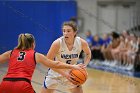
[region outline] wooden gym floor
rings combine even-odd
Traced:
[[[113,73],[97,70],[88,68],[87,71],[88,69],[88,78],[86,82],[83,86],[84,93],[140,93],[140,78],[131,77],[115,73]],[[48,69],[38,64],[34,73],[33,77],[32,84],[36,92],[36,93],[40,93],[40,92],[43,82],[45,74],[47,71],[44,69]],[[5,74],[7,70],[7,64],[0,64],[0,83],[2,79],[2,78]],[[54,93],[69,93],[68,91],[64,90],[58,90]]]

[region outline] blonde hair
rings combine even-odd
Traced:
[[[16,48],[17,49],[21,50],[25,50],[33,48],[33,45],[35,42],[34,36],[31,34],[27,33],[25,34],[20,34],[18,38],[18,44]]]

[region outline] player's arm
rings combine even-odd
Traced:
[[[84,52],[85,53],[84,64],[87,66],[90,61],[91,57],[91,51],[89,47],[87,42],[83,39],[81,37],[82,49]]]
[[[10,58],[11,51],[12,50],[8,51],[0,55],[0,63],[2,63],[7,62]]]
[[[54,59],[60,48],[60,41],[58,39],[54,41],[51,46],[48,52],[46,57],[49,59],[54,60]],[[52,71],[53,70],[60,74],[64,76],[66,76],[66,74],[63,70],[59,69],[54,69],[53,67]]]
[[[77,65],[79,66],[75,65],[70,65],[63,63],[59,61],[54,61],[47,58],[42,54],[38,53],[35,54],[36,62],[41,63],[46,66],[52,68],[66,69],[79,69],[84,68],[84,65]]]

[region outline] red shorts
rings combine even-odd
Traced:
[[[33,88],[32,88],[31,84],[25,81],[2,81],[0,85],[0,93],[35,93]]]

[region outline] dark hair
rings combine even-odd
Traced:
[[[72,17],[71,16],[70,21],[77,22],[77,18],[76,17]]]
[[[113,38],[114,39],[120,38],[119,37],[120,35],[118,33],[114,32],[111,33],[113,34],[111,34]]]
[[[77,32],[78,28],[76,23],[72,21],[67,21],[69,22],[64,22],[62,26],[63,27],[64,26],[68,26],[73,27],[71,28],[75,31],[73,32]]]

